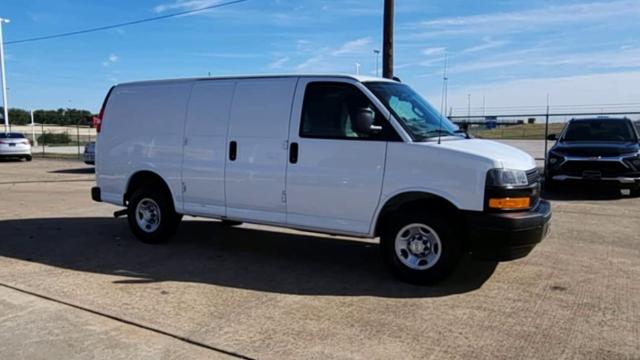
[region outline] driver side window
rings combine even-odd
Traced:
[[[385,134],[391,128],[376,108],[362,92],[351,84],[335,82],[315,82],[307,84],[305,92],[300,129],[300,137],[315,138],[361,140],[385,140],[389,137]],[[359,133],[354,125],[355,118],[361,109],[369,109],[373,111],[374,126],[382,127],[382,131],[375,133]]]

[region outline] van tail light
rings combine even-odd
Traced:
[[[106,107],[110,96],[115,86],[114,86],[109,89],[109,90],[104,100],[98,116],[94,119],[94,127],[96,128],[96,132],[100,134],[102,124],[104,117]]]
[[[98,134],[101,130],[102,120],[104,109],[105,108],[102,108],[98,117],[95,117],[93,122],[97,132]]]

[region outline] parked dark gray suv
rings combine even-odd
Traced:
[[[604,183],[630,189],[634,195],[639,195],[640,187],[640,137],[636,128],[631,120],[626,118],[589,118],[587,119],[572,119],[565,127],[560,135],[550,134],[548,139],[557,141],[548,154],[547,162],[546,185],[550,188],[559,183],[576,182],[595,182]]]

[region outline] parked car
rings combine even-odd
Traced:
[[[95,142],[90,142],[86,144],[85,145],[83,155],[83,159],[85,163],[86,164],[90,165],[94,165],[95,163]]]
[[[434,282],[449,274],[464,251],[479,257],[508,260],[526,256],[546,235],[551,215],[550,204],[540,198],[539,174],[533,157],[518,149],[487,140],[469,139],[406,84],[378,78],[327,75],[323,76],[279,76],[190,79],[127,83],[111,88],[101,110],[96,150],[97,186],[92,188],[92,199],[127,207],[114,215],[127,214],[131,230],[142,242],[159,243],[172,237],[183,215],[189,215],[285,227],[323,233],[372,238],[380,236],[383,257],[393,273],[407,281],[422,283]]]
[[[548,154],[548,161],[547,172],[545,182],[552,187],[558,183],[575,182],[604,183],[630,189],[634,195],[640,195],[640,137],[632,121],[626,118],[590,118],[588,119],[574,119],[569,121],[559,136],[554,134],[549,136],[549,140],[557,141]]]
[[[8,132],[4,133],[0,133],[0,157],[7,158],[19,158],[25,159],[28,161],[32,161],[31,144],[30,140],[20,133],[12,132]]]

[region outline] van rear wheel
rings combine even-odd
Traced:
[[[386,264],[394,275],[403,281],[420,284],[431,284],[441,280],[451,273],[461,256],[461,244],[448,220],[434,211],[425,211],[416,213],[403,213],[399,214],[389,221],[381,236],[381,251]]]
[[[155,188],[143,188],[134,192],[130,199],[127,210],[129,226],[136,237],[141,241],[145,243],[155,244],[165,242],[174,235],[181,220],[182,216],[176,213],[169,194],[165,194],[165,191]]]

